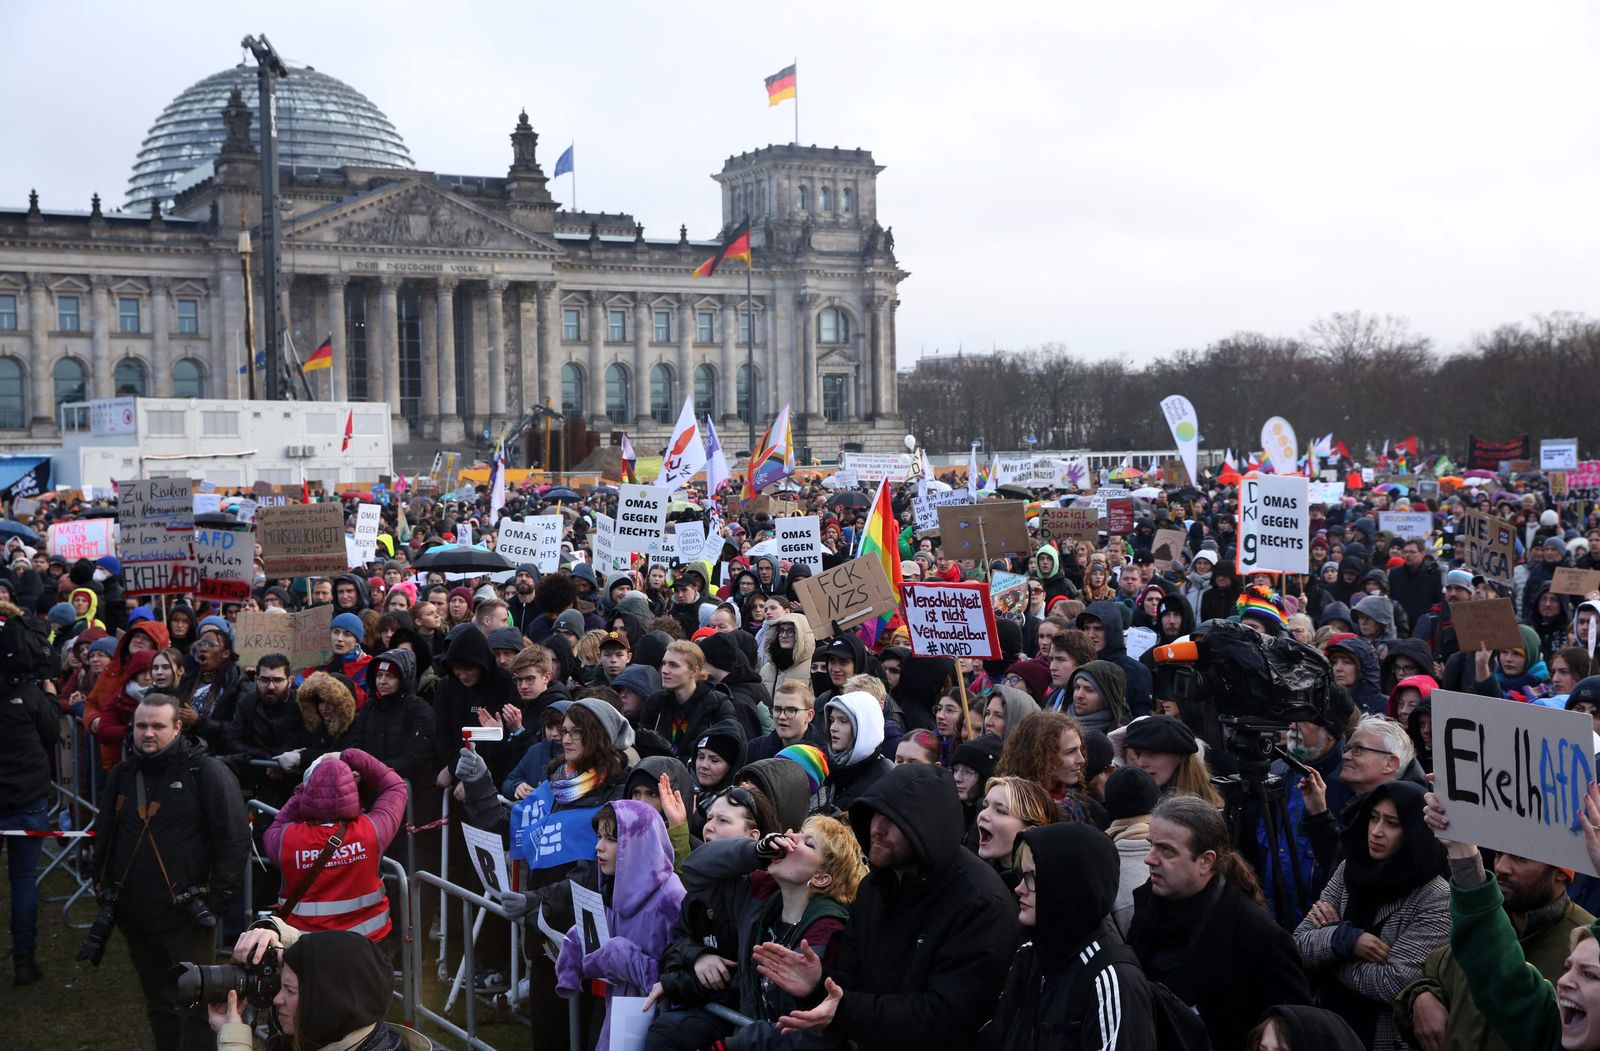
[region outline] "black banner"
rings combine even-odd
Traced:
[[[14,500],[20,497],[35,497],[50,490],[51,474],[51,460],[44,458],[0,492],[8,500]]]
[[[1532,460],[1530,436],[1525,435],[1517,439],[1501,442],[1486,441],[1469,434],[1469,448],[1468,469],[1478,469],[1498,472],[1501,461]]]

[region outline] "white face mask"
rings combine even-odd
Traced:
[[[129,696],[136,700],[142,700],[151,687],[140,685],[136,680],[130,680],[125,685],[125,690]]]

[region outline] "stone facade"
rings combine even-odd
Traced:
[[[626,429],[644,451],[667,436],[687,393],[715,419],[728,449],[744,448],[748,326],[753,328],[757,429],[786,402],[793,405],[797,443],[827,455],[846,445],[888,450],[902,440],[895,393],[895,310],[900,280],[891,233],[877,224],[876,164],[866,150],[773,146],[728,159],[721,172],[723,233],[748,216],[755,250],[750,303],[743,264],[732,263],[705,280],[691,275],[719,241],[647,238],[632,216],[561,211],[537,159],[537,136],[523,113],[511,135],[513,163],[504,177],[467,177],[381,168],[282,169],[282,269],[288,333],[300,358],[331,338],[335,368],[309,374],[314,397],[388,402],[397,442],[460,445],[497,433],[539,404],[583,415],[601,435]],[[238,233],[259,218],[258,157],[248,138],[249,112],[236,95],[223,115],[230,128],[211,177],[179,193],[169,211],[140,215],[90,213],[0,209],[0,442],[19,448],[57,445],[56,407],[68,401],[124,394],[225,397],[243,394],[245,309]]]

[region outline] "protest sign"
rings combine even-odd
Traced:
[[[1432,531],[1433,523],[1432,515],[1428,512],[1405,512],[1379,511],[1379,527],[1382,532],[1389,533],[1402,540],[1415,539],[1426,539]]]
[[[240,498],[235,507],[235,512],[237,520],[242,523],[251,523],[260,505],[257,500],[250,498]]]
[[[915,527],[918,533],[935,533],[939,532],[938,509],[943,506],[953,506],[973,502],[965,489],[955,489],[948,492],[931,492],[925,497],[914,497],[912,503]]]
[[[1433,787],[1447,810],[1450,838],[1593,875],[1598,874],[1586,850],[1583,805],[1587,786],[1594,777],[1594,730],[1588,713],[1564,711],[1535,704],[1509,704],[1500,699],[1436,689],[1431,695],[1435,777]]]
[[[336,575],[348,569],[342,506],[336,503],[319,503],[260,507],[256,517],[257,540],[261,547],[261,556],[268,578],[317,575]]]
[[[942,549],[950,558],[963,559],[994,558],[1006,553],[1026,553],[1032,550],[1026,519],[1025,503],[1021,501],[986,501],[978,504],[946,505],[938,509]]]
[[[706,545],[706,527],[704,521],[679,521],[675,526],[679,556],[683,561],[692,561],[709,560],[715,562],[717,558],[708,558],[704,552]]]
[[[1134,528],[1134,501],[1128,497],[1106,500],[1105,511],[1106,531],[1108,535],[1123,536],[1131,535]]]
[[[1308,489],[1308,499],[1311,504],[1320,504],[1326,507],[1342,502],[1345,490],[1345,482],[1309,482]]]
[[[291,614],[293,625],[289,655],[294,668],[319,667],[328,663],[331,658],[331,623],[334,608],[330,605],[321,605]]]
[[[470,522],[458,520],[456,528],[456,543],[460,546],[464,547],[471,546],[473,542],[473,528]]]
[[[478,829],[465,821],[456,826],[461,830],[469,857],[487,896],[492,897],[492,892],[510,890],[511,886],[507,862],[505,841],[499,832],[490,832]]]
[[[1294,429],[1282,416],[1275,416],[1266,421],[1261,432],[1261,443],[1265,458],[1275,474],[1281,477],[1293,473],[1298,465],[1299,450]]]
[[[1243,574],[1255,570],[1268,570],[1304,574],[1309,571],[1309,514],[1308,483],[1302,476],[1261,475],[1241,479],[1238,536],[1237,571]]]
[[[1567,567],[1556,568],[1553,576],[1551,591],[1556,594],[1584,596],[1600,589],[1600,570],[1585,570]]]
[[[253,667],[261,657],[274,653],[289,655],[293,645],[294,629],[294,614],[275,612],[239,612],[234,623],[235,651],[241,666]]]
[[[112,519],[98,518],[52,523],[48,529],[47,544],[49,553],[63,557],[70,563],[82,558],[92,560],[113,554],[112,531]]]
[[[1181,529],[1158,529],[1151,546],[1151,550],[1156,568],[1165,569],[1175,560],[1181,557],[1189,535]]]
[[[12,504],[12,516],[20,521],[25,521],[37,512],[39,505],[39,499],[32,497],[16,497]]]
[[[1512,525],[1498,518],[1470,509],[1464,509],[1456,536],[1465,538],[1467,542],[1465,568],[1509,589],[1513,586],[1514,536]]]
[[[1093,546],[1098,543],[1099,525],[1099,513],[1094,507],[1073,507],[1069,508],[1045,508],[1039,517],[1036,535],[1041,545],[1048,543],[1057,547],[1058,551],[1081,541]]]
[[[1547,474],[1547,479],[1551,494],[1564,499],[1569,494],[1568,472],[1560,471],[1552,471]]]
[[[140,562],[123,562],[122,574],[124,593],[130,596],[187,594],[196,590],[198,583],[196,568],[192,560],[180,561]]]
[[[1002,571],[994,571],[989,582],[991,603],[995,616],[1008,616],[1021,613],[1026,604],[1028,578],[1021,574]]]
[[[193,547],[199,581],[198,594],[201,601],[240,602],[250,594],[253,572],[254,534],[248,530],[208,527],[195,527]]]
[[[1032,456],[1000,455],[995,458],[996,476],[996,485],[1027,485],[1031,479],[1033,471],[1033,460]]]
[[[858,482],[876,483],[884,479],[894,482],[906,481],[910,474],[912,458],[909,454],[874,454],[847,452],[842,455],[841,466],[844,470],[854,470]]]
[[[661,487],[631,484],[624,484],[620,488],[617,516],[614,525],[614,554],[647,553],[664,533],[670,493]]]
[[[215,513],[221,511],[221,494],[213,492],[198,492],[193,495],[192,506],[193,513],[197,515],[202,514]]]
[[[186,478],[157,477],[158,478],[117,481],[118,524],[155,524],[192,525],[194,512],[192,483]]]
[[[806,564],[814,575],[822,570],[822,550],[820,538],[820,521],[817,515],[777,518],[775,522],[780,558]]]
[[[1580,461],[1575,469],[1569,473],[1568,484],[1571,488],[1582,489],[1591,489],[1600,488],[1600,460]]]
[[[1492,599],[1452,603],[1449,610],[1461,652],[1472,653],[1478,650],[1481,644],[1487,644],[1490,650],[1519,649],[1522,645],[1512,599]]]
[[[380,526],[381,509],[379,505],[370,503],[359,503],[354,530],[356,560],[352,565],[364,564],[372,561],[376,558],[377,542]]]
[[[832,478],[834,491],[839,491],[856,488],[860,483],[859,471],[852,469],[840,469],[835,472]]]
[[[1531,444],[1529,436],[1525,435],[1519,438],[1500,442],[1478,439],[1475,435],[1469,434],[1469,455],[1466,467],[1470,470],[1479,469],[1493,471],[1498,471],[1502,462],[1531,458]]]
[[[679,552],[677,533],[669,531],[662,534],[649,542],[644,553],[648,555],[652,561],[672,565],[680,564],[681,560]]]
[[[1102,485],[1094,491],[1090,498],[1092,506],[1096,509],[1101,519],[1105,517],[1108,502],[1115,499],[1121,499],[1130,497],[1130,492],[1126,486],[1118,485]]]
[[[495,549],[514,565],[536,564],[542,573],[554,572],[559,566],[560,542],[565,520],[560,514],[548,515],[531,515],[521,520],[504,518],[498,523]]]
[[[1084,457],[1075,457],[1064,460],[1058,460],[1056,487],[1060,489],[1076,489],[1081,490],[1087,488],[1091,481],[1091,476],[1087,461]]]
[[[1542,439],[1540,443],[1540,471],[1562,470],[1575,470],[1578,463],[1577,438]]]
[[[903,585],[904,613],[914,655],[998,659],[999,655],[996,624],[988,585],[981,582],[958,583],[910,583]]]
[[[793,582],[807,619],[818,639],[833,637],[836,623],[840,630],[846,630],[874,617],[891,612],[896,608],[896,597],[884,571],[882,561],[874,554],[852,560],[825,572]]]

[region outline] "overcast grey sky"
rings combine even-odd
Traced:
[[[1148,358],[1246,329],[1292,335],[1317,316],[1344,309],[1403,315],[1447,351],[1494,325],[1560,309],[1597,314],[1594,252],[1600,233],[1599,7],[1585,2],[1350,2],[942,3],[413,3],[360,4],[159,2],[145,7],[37,0],[10,6],[0,56],[0,96],[9,99],[0,169],[0,202],[17,206],[37,186],[45,207],[86,208],[91,192],[120,205],[138,143],[164,106],[187,85],[240,60],[239,37],[265,31],[290,62],[311,64],[361,90],[395,122],[419,167],[456,173],[503,175],[517,109],[528,107],[547,173],[568,141],[577,139],[579,204],[634,213],[652,235],[713,236],[721,220],[713,173],[728,154],[793,137],[790,103],[768,110],[761,79],[798,57],[802,142],[870,148],[881,165],[879,220],[894,227],[899,260],[914,275],[901,286],[901,366],[921,352],[1030,347],[1056,341],[1083,355]]]

